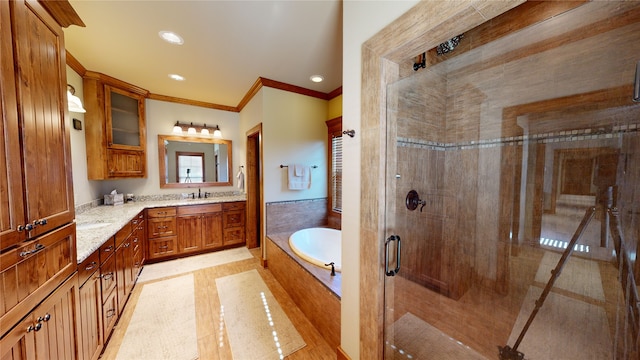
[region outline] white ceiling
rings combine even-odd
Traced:
[[[87,27],[71,26],[65,29],[65,48],[88,70],[102,73],[143,88],[155,94],[207,102],[219,105],[237,106],[258,78],[262,77],[326,93],[333,91],[342,85],[342,0],[239,1],[170,1],[153,0],[131,1],[96,0],[70,0],[71,4]],[[157,33],[162,30],[172,30],[183,37],[184,45],[172,45],[162,40]],[[320,73],[326,80],[318,84],[311,82],[309,77]],[[178,82],[167,77],[172,73],[183,75],[187,81]]]

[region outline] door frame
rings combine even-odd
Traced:
[[[263,157],[262,122],[255,126],[246,132],[246,177],[245,181],[247,198],[246,211],[246,238],[247,240],[246,247],[251,248],[262,246],[261,257],[262,267],[266,267],[264,227],[264,218],[263,173],[262,169]]]

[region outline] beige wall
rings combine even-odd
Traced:
[[[343,100],[342,104],[343,130],[355,129],[357,135],[343,142],[344,170],[342,228],[343,242],[342,249],[343,259],[351,259],[343,262],[341,312],[342,319],[341,336],[341,347],[351,359],[359,359],[359,278],[359,237],[360,192],[361,174],[360,150],[361,78],[362,74],[361,67],[362,58],[361,54],[362,44],[384,27],[415,5],[419,1],[360,1],[344,0],[343,5]],[[368,175],[364,171],[363,176]]]

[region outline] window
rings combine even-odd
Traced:
[[[339,216],[342,210],[342,122],[341,124],[342,118],[339,117],[326,122],[328,129],[328,145],[329,172],[328,176],[329,186],[329,193],[328,197],[329,203],[329,211],[330,215]]]
[[[204,176],[204,153],[180,152],[176,152],[177,182],[180,183],[201,183],[205,181]]]

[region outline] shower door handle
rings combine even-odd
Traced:
[[[393,276],[398,273],[400,269],[401,249],[401,238],[397,235],[391,235],[385,242],[385,276]],[[396,241],[397,241],[396,250],[396,264],[395,269],[389,271],[389,260],[390,256],[389,253],[390,247],[390,243]]]

